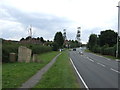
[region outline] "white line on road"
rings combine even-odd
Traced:
[[[120,61],[119,59],[116,59],[117,62]]]
[[[95,62],[93,60],[89,58],[90,61]]]
[[[85,82],[78,71],[73,62],[71,58],[70,59],[70,60],[74,68],[82,82],[87,90],[89,90],[89,89]]]
[[[100,63],[96,63],[98,64],[104,67],[105,67],[105,65]]]
[[[112,68],[110,68],[111,70],[115,72],[120,73],[120,72]]]
[[[110,59],[106,58],[106,59],[110,61]]]

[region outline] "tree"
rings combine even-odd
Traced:
[[[59,48],[61,48],[63,46],[64,40],[63,36],[61,32],[57,32],[55,35],[54,40],[55,43],[57,43]]]
[[[97,35],[95,34],[91,34],[89,38],[88,47],[91,51],[96,44],[97,46],[97,40],[98,42]]]
[[[21,38],[20,41],[25,40],[24,38]]]
[[[100,36],[99,34],[100,46],[103,46],[107,44],[111,47],[115,45],[117,41],[117,33],[116,33],[112,30],[108,30],[104,31],[101,31]]]
[[[26,37],[26,41],[27,40],[31,39],[31,36],[27,36],[29,37]]]
[[[40,40],[39,36],[38,38],[37,36],[37,40]]]
[[[52,43],[53,48],[52,46],[53,51],[57,51],[59,48],[58,44],[55,42]]]
[[[42,36],[40,39],[40,40],[43,44],[45,42]]]

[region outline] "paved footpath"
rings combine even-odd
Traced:
[[[59,53],[53,60],[40,70],[27,81],[25,83],[24,82],[20,88],[31,88],[35,86],[40,80],[41,79],[43,74],[47,72],[49,68],[53,65],[57,58],[61,53]]]

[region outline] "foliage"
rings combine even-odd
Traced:
[[[107,30],[105,31],[101,31],[100,35],[99,36],[98,38],[97,35],[93,34],[90,35],[88,45],[87,43],[87,47],[88,47],[90,51],[97,53],[99,53],[103,55],[108,55],[115,56],[116,54],[116,49],[117,37],[117,33],[111,30]],[[120,42],[119,45],[119,49],[118,52],[119,50],[118,54],[119,52],[118,56],[120,57]]]
[[[32,50],[32,53],[37,54],[43,53],[46,52],[52,51],[52,48],[48,46],[44,46],[37,44],[30,44],[32,45],[28,45],[26,46]]]
[[[57,51],[59,48],[58,43],[54,42],[52,45],[52,49],[53,51]]]
[[[71,48],[73,48],[80,47],[80,43],[77,42],[79,41],[74,40],[76,41],[72,40],[69,40],[70,49]]]
[[[57,32],[55,35],[54,40],[54,42],[58,44],[58,48],[62,48],[64,41],[64,40],[63,36],[61,32]]]
[[[3,40],[2,49],[2,62],[9,62],[9,54],[12,53],[16,53],[17,55],[18,52],[18,48],[20,45],[16,43],[10,42],[4,42]]]
[[[46,52],[52,51],[52,48],[49,46],[45,46],[37,44],[20,44],[17,42],[7,42],[3,40],[2,47],[2,62],[9,62],[9,53],[14,53],[18,54],[18,47],[21,46],[25,46],[31,49],[32,49],[32,53],[37,54],[43,53]]]
[[[88,48],[91,50],[93,50],[94,46],[97,45],[97,35],[95,34],[91,34],[89,38]]]
[[[117,42],[117,33],[116,33],[112,30],[107,30],[105,31],[101,31],[100,35],[99,36],[100,42],[100,46],[103,46],[107,44],[111,47],[113,47]]]

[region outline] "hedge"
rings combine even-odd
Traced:
[[[105,46],[101,47],[97,45],[95,45],[91,51],[95,53],[99,53],[103,55],[105,55],[116,56],[116,45],[112,47],[107,46],[109,45],[103,45]],[[119,45],[119,50],[118,48],[119,53],[118,51],[118,57],[120,57],[120,43]]]
[[[48,46],[46,46],[35,44],[30,44],[32,45],[28,44],[21,44],[14,42],[3,42],[2,45],[2,62],[9,62],[9,53],[14,53],[18,54],[18,47],[21,46],[25,46],[31,49],[32,49],[32,53],[37,54],[43,53],[47,52],[52,51],[52,48]]]

